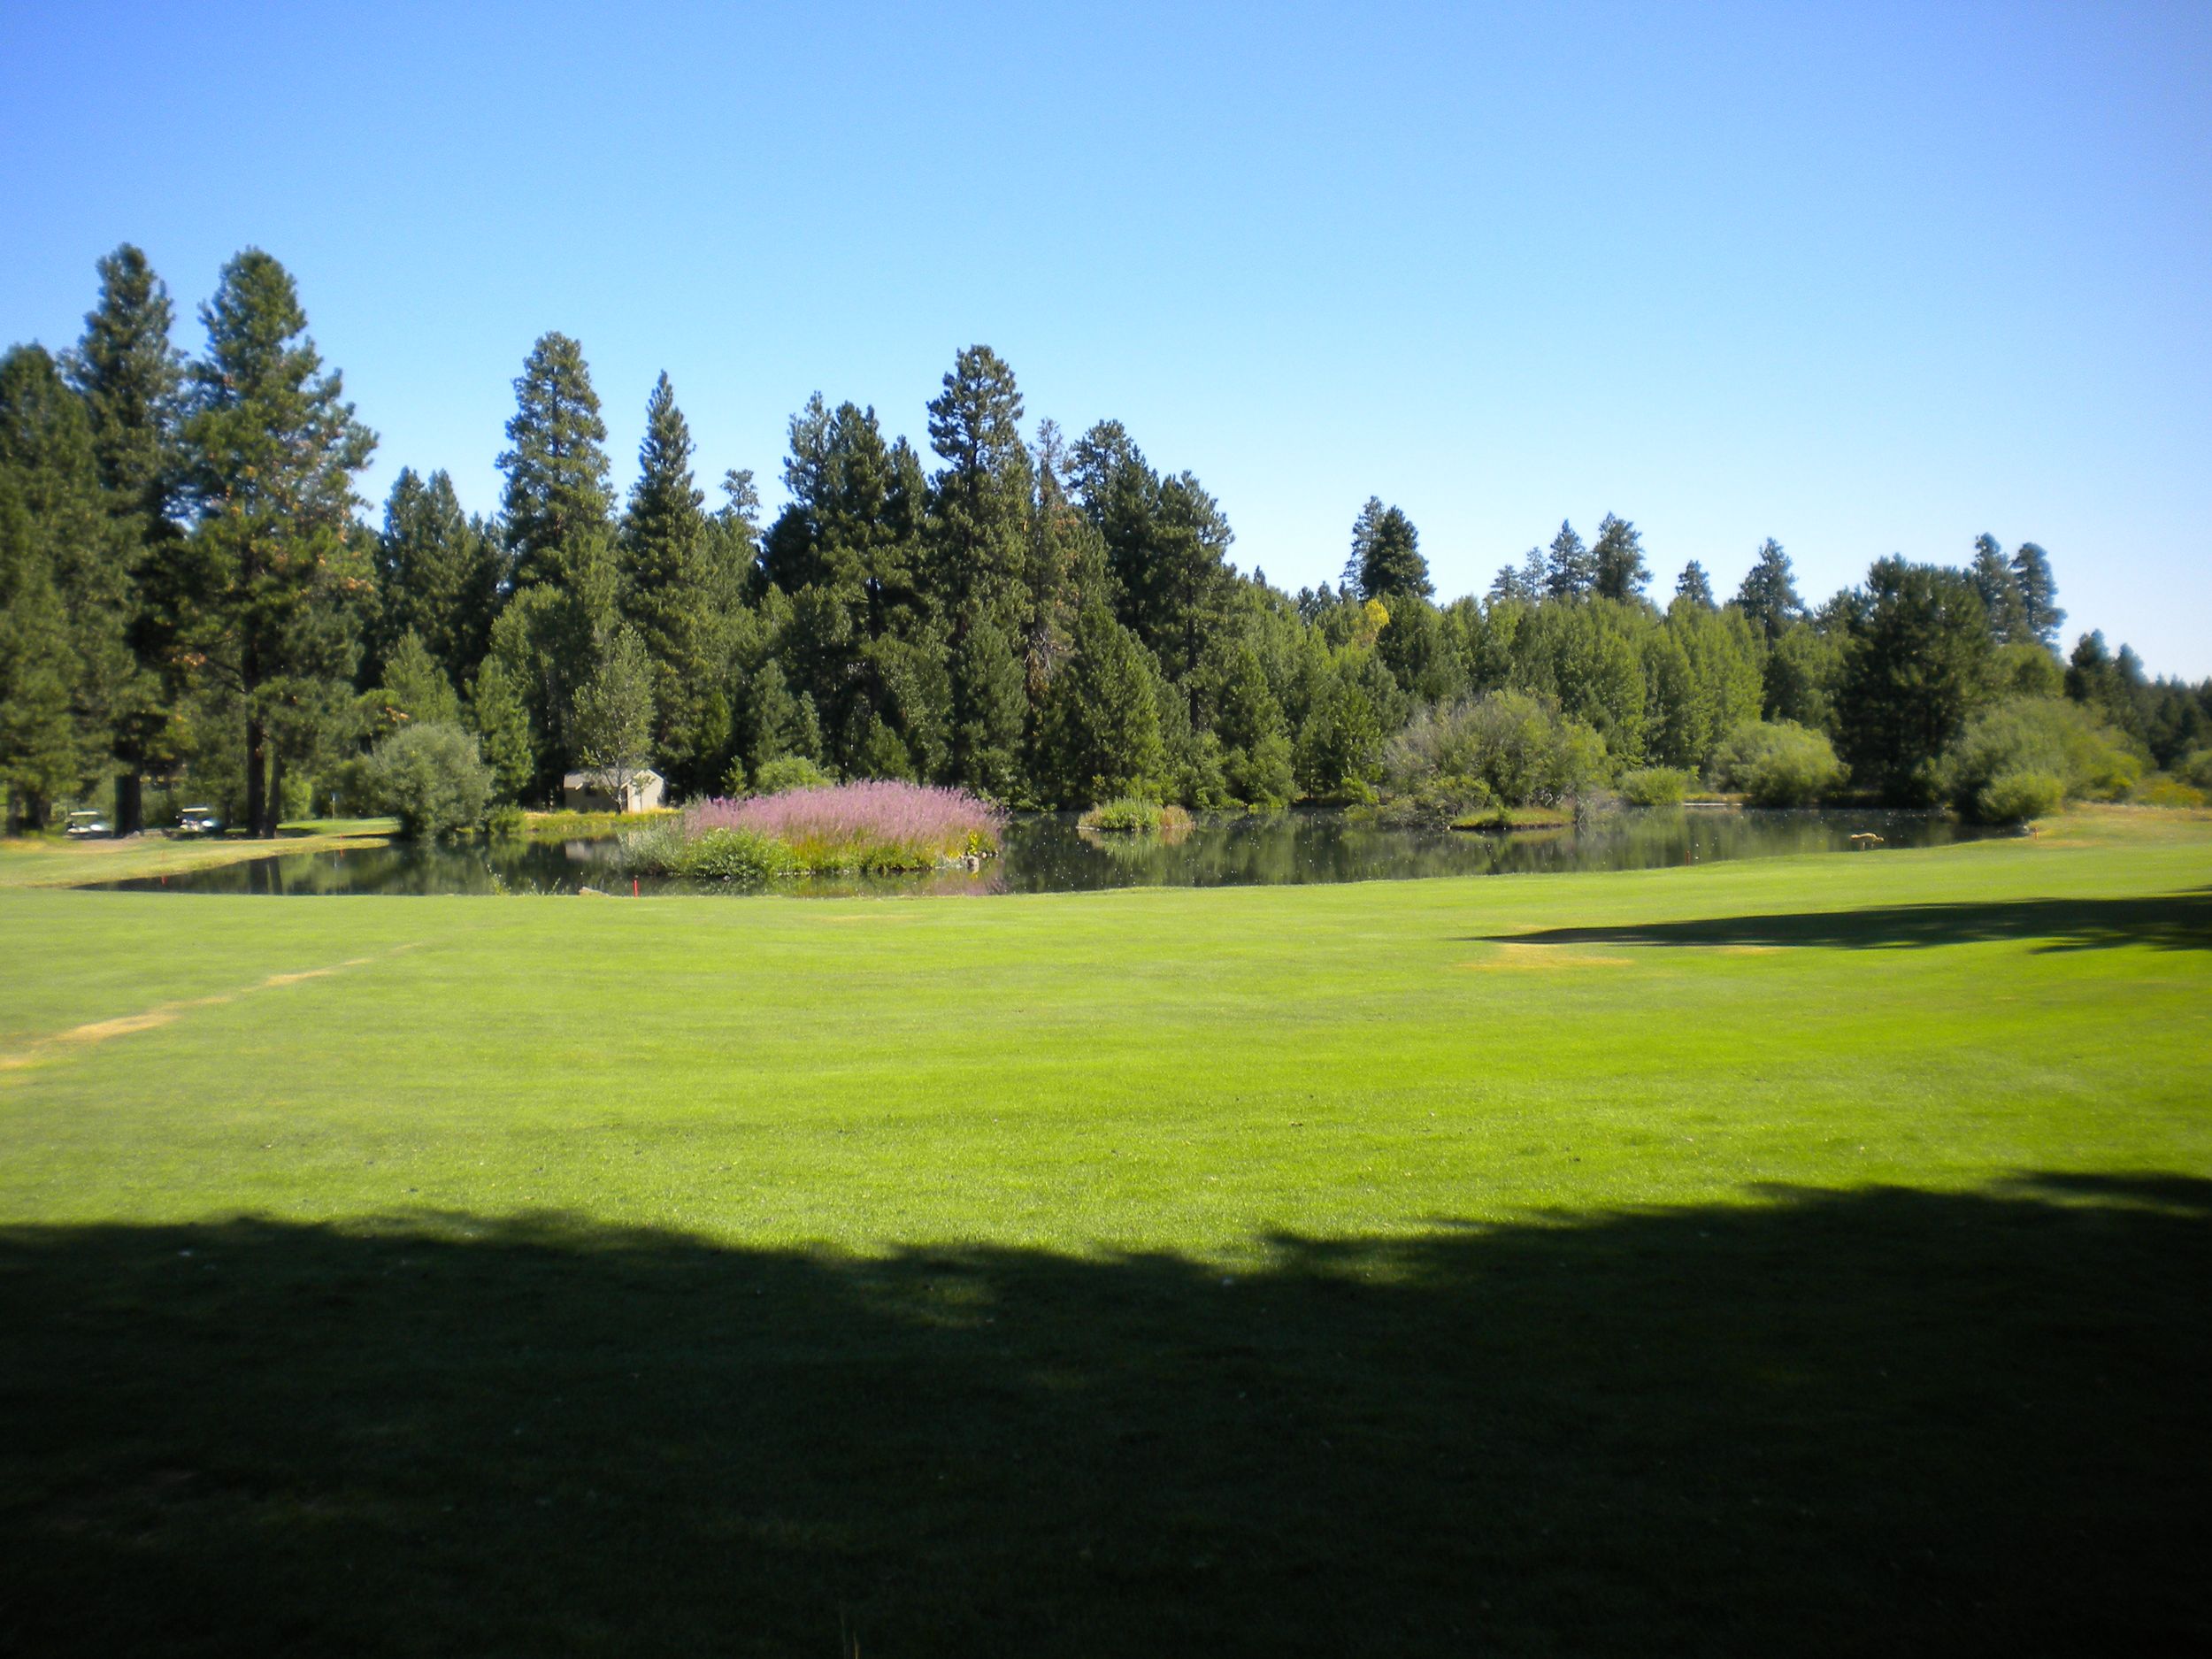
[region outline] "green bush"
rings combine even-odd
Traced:
[[[791,871],[796,863],[790,849],[773,838],[741,827],[710,829],[680,847],[674,872],[693,879],[756,883]]]
[[[2116,733],[2100,725],[2082,705],[2064,699],[2026,698],[2002,703],[1976,717],[1939,760],[1938,778],[1942,795],[1965,814],[1989,821],[2015,821],[2023,814],[2011,809],[2016,798],[2024,799],[2019,787],[1993,788],[2000,780],[2020,774],[2058,780],[2062,799],[2114,798],[2125,795],[2141,774],[2141,764]],[[2002,811],[1985,802],[2004,802]]]
[[[1655,767],[1624,772],[1617,786],[1623,798],[1632,804],[1645,807],[1681,804],[1695,780],[1693,772],[1676,768]]]
[[[2195,750],[2177,760],[2171,770],[2174,776],[2191,787],[2202,791],[2212,792],[2212,749]]]
[[[1751,804],[1763,807],[1784,807],[1812,804],[1842,781],[1845,771],[1826,735],[1786,721],[1753,723],[1739,728],[1721,751],[1717,765],[1732,787],[1741,792]]]
[[[832,787],[833,781],[816,763],[802,756],[790,755],[763,762],[753,775],[752,787],[754,793],[770,795],[786,793],[795,790]]]
[[[2204,792],[2167,773],[2153,773],[2139,782],[2127,798],[2135,803],[2164,807],[2197,808],[2205,805],[2206,798]]]
[[[2067,797],[2064,780],[2048,772],[2022,770],[2005,772],[1985,783],[1977,793],[1973,802],[1975,815],[1985,823],[2011,823],[2047,816],[2057,810]]]
[[[1083,813],[1078,822],[1083,827],[1112,832],[1138,833],[1187,828],[1193,821],[1185,809],[1135,797],[1122,797],[1098,805]]]
[[[518,838],[526,835],[528,829],[527,815],[519,805],[510,803],[494,806],[486,823],[489,835],[503,838]]]
[[[409,725],[388,736],[377,747],[363,771],[364,781],[377,808],[400,819],[404,835],[432,841],[482,823],[493,790],[492,774],[480,759],[476,738],[457,725],[434,722]]]
[[[1552,803],[1576,796],[1600,780],[1605,753],[1603,739],[1583,721],[1562,717],[1554,703],[1518,692],[1496,692],[1476,699],[1423,706],[1384,749],[1383,792],[1388,797],[1418,797],[1425,792],[1480,789],[1486,797],[1469,805]]]

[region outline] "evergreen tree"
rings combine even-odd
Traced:
[[[460,718],[460,702],[443,667],[412,631],[406,633],[386,655],[378,687],[362,698],[377,737],[409,724],[457,724]]]
[[[1072,656],[1052,681],[1039,715],[1038,757],[1033,769],[1041,794],[1060,807],[1079,807],[1124,795],[1158,796],[1166,762],[1153,685],[1154,668],[1136,635],[1116,621],[1101,603],[1087,606],[1077,619]]]
[[[477,736],[483,762],[492,771],[496,798],[505,801],[518,801],[533,781],[535,767],[527,710],[500,656],[492,653],[485,657],[472,682],[465,718],[466,726]]]
[[[1542,579],[1545,595],[1555,599],[1572,601],[1587,596],[1595,580],[1595,562],[1571,523],[1563,521],[1544,560]]]
[[[1839,749],[1860,784],[1900,804],[1923,804],[1937,797],[1937,759],[1993,692],[1997,649],[1990,636],[1985,608],[1970,579],[1955,570],[1913,565],[1893,557],[1874,565],[1850,628],[1836,710]]]
[[[1353,526],[1351,550],[1342,578],[1363,599],[1408,595],[1425,599],[1434,592],[1425,559],[1418,553],[1417,528],[1397,506],[1385,507],[1379,497],[1370,497]]]
[[[1217,503],[1189,472],[1165,480],[1155,473],[1118,422],[1106,421],[1094,426],[1072,450],[1078,501],[1102,538],[1117,595],[1118,617],[1154,654],[1171,680],[1180,685],[1196,664],[1210,636],[1226,622],[1234,581],[1225,556],[1235,538]]]
[[[1985,533],[1977,539],[1969,574],[1986,610],[1992,636],[2000,643],[2024,643],[2034,638],[2019,580],[1995,538]]]
[[[42,348],[14,347],[0,361],[0,471],[7,473],[21,522],[22,546],[12,560],[22,616],[15,631],[24,649],[42,654],[17,671],[25,706],[17,718],[27,748],[12,763],[28,795],[40,801],[89,785],[111,751],[117,717],[136,696],[137,666],[127,643],[131,592],[108,517],[87,411]],[[67,711],[65,741],[46,717],[55,686]]]
[[[1686,565],[1678,580],[1676,596],[1709,610],[1715,609],[1715,601],[1708,576],[1698,561],[1693,560]]]
[[[1019,626],[1033,483],[1030,455],[1019,432],[1025,407],[1012,370],[985,345],[959,351],[954,368],[944,376],[941,395],[927,405],[931,449],[947,464],[931,480],[932,588],[947,615],[987,618],[1011,632]]]
[[[2028,635],[2055,650],[2056,634],[2068,614],[2055,604],[2056,587],[2048,556],[2040,546],[2032,542],[2022,545],[2014,555],[2011,568],[2021,598]]]
[[[1641,548],[1640,534],[1632,524],[1608,512],[1601,524],[1597,539],[1591,551],[1594,591],[1600,596],[1620,601],[1640,598],[1651,576]]]
[[[8,787],[9,826],[42,826],[51,800],[74,787],[81,759],[72,708],[73,690],[81,672],[70,635],[66,609],[56,583],[44,536],[27,504],[16,468],[0,462],[0,784]]]
[[[303,756],[353,664],[341,597],[360,553],[353,539],[356,479],[376,442],[344,401],[340,373],[324,372],[288,272],[265,252],[249,248],[224,267],[216,296],[200,310],[210,339],[206,357],[191,365],[192,395],[182,435],[197,523],[191,540],[192,643],[209,670],[242,700],[244,724],[246,816],[254,833],[273,836],[281,806],[280,772],[288,753]]]
[[[497,608],[500,559],[495,543],[484,525],[465,514],[448,474],[441,469],[425,479],[410,468],[402,468],[388,497],[377,550],[380,646],[384,652],[411,633],[455,684],[468,677],[488,649],[491,622]]]
[[[1011,800],[1021,791],[1021,748],[1029,711],[1026,676],[1010,634],[987,615],[976,615],[956,632],[949,668],[951,717],[949,780],[997,800]]]
[[[625,614],[638,631],[652,664],[656,715],[654,749],[667,779],[684,793],[703,793],[711,783],[730,718],[718,672],[726,656],[727,617],[736,595],[718,581],[703,494],[695,485],[690,462],[694,445],[666,373],[661,374],[649,403],[647,430],[640,452],[641,475],[631,495],[623,528]]]
[[[580,344],[566,335],[549,332],[537,341],[515,383],[518,410],[505,428],[511,448],[497,459],[507,480],[503,503],[504,528],[511,585],[518,588],[539,582],[573,588],[603,544],[611,503],[603,420]]]
[[[111,531],[116,586],[127,615],[127,641],[135,663],[115,662],[127,677],[115,689],[111,710],[113,757],[118,764],[112,824],[118,835],[138,833],[142,826],[142,779],[146,767],[166,760],[162,743],[172,715],[162,670],[173,658],[180,607],[173,580],[181,529],[181,476],[176,437],[183,380],[183,358],[170,342],[174,312],[170,296],[141,250],[127,242],[99,261],[100,300],[76,349],[65,358],[64,373],[86,405]]]
[[[1734,601],[1746,616],[1760,626],[1770,641],[1778,637],[1794,621],[1801,618],[1805,610],[1795,588],[1791,564],[1782,546],[1770,536],[1763,542]]]

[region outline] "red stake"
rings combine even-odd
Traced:
[[[638,879],[634,877],[634,896],[640,896],[639,890],[639,883]]]

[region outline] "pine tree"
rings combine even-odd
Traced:
[[[631,494],[622,531],[625,614],[640,634],[652,666],[656,714],[653,749],[666,778],[684,793],[701,793],[711,785],[729,717],[717,671],[726,657],[726,608],[735,598],[716,581],[703,495],[695,486],[691,464],[694,444],[664,372],[649,401],[647,429],[640,451],[641,475]]]
[[[979,345],[960,351],[938,397],[927,404],[931,448],[948,465],[930,480],[933,587],[941,607],[949,616],[985,616],[1011,632],[1020,626],[1033,483],[1031,457],[1018,429],[1025,408],[1011,369],[987,347]]]
[[[1741,583],[1735,603],[1747,617],[1759,626],[1770,641],[1778,637],[1794,621],[1804,616],[1804,607],[1795,589],[1791,565],[1782,546],[1770,536],[1763,543],[1755,558],[1755,564]]]
[[[580,565],[590,559],[592,538],[604,534],[611,509],[610,465],[602,447],[607,434],[580,344],[567,335],[551,332],[538,339],[515,383],[518,410],[505,428],[511,448],[497,458],[507,481],[503,508],[511,585],[518,588],[541,582],[572,588],[580,578]]]
[[[2055,649],[2057,634],[2068,613],[2055,604],[2056,587],[2048,556],[2041,547],[2032,542],[2022,545],[2014,555],[2011,567],[2022,602],[2028,635]]]
[[[1545,593],[1553,599],[1577,601],[1588,595],[1595,578],[1594,560],[1570,522],[1563,521],[1545,558],[1542,580]]]
[[[343,400],[342,376],[323,371],[289,273],[265,252],[250,248],[224,266],[216,296],[200,311],[210,340],[206,357],[191,365],[192,396],[182,435],[197,523],[191,541],[191,642],[208,667],[243,702],[247,819],[256,833],[273,835],[280,810],[285,745],[271,748],[272,726],[296,751],[304,745],[336,682],[352,672],[351,641],[344,638],[334,589],[352,578],[356,475],[366,464],[376,440]]]
[[[1597,538],[1591,551],[1594,590],[1599,596],[1622,601],[1640,597],[1651,575],[1641,548],[1640,534],[1632,524],[1609,512],[1601,523]]]
[[[1985,533],[1977,539],[1969,574],[1985,605],[1993,638],[2001,643],[2027,642],[2034,638],[2019,580],[1995,538]]]
[[[108,515],[88,413],[42,347],[14,347],[0,361],[0,467],[11,475],[29,541],[22,558],[25,603],[35,611],[44,605],[41,591],[49,584],[61,609],[65,652],[27,675],[27,684],[52,676],[66,687],[71,759],[65,767],[51,749],[40,769],[49,788],[73,793],[92,781],[113,749],[117,717],[138,700],[140,675],[127,641],[133,595]],[[51,653],[57,639],[47,629],[27,625]]]
[[[1677,583],[1676,593],[1678,598],[1684,599],[1709,610],[1715,609],[1715,601],[1709,580],[1700,563],[1694,559],[1686,565]]]
[[[1935,762],[1993,691],[1996,649],[1988,630],[1985,611],[1970,579],[1956,570],[1913,565],[1893,557],[1874,565],[1853,619],[1837,704],[1839,749],[1861,783],[1896,803],[1918,805],[1935,798]]]
[[[527,711],[499,656],[488,654],[475,676],[465,715],[465,724],[478,737],[481,757],[492,772],[498,799],[517,801],[532,782],[535,767]]]
[[[388,498],[376,554],[382,650],[411,632],[455,684],[468,677],[488,649],[490,626],[498,603],[499,555],[486,526],[465,514],[448,474],[442,469],[424,479],[411,468],[402,469]]]
[[[1092,603],[1078,616],[1072,657],[1055,677],[1039,714],[1038,757],[1032,770],[1045,797],[1064,807],[1079,807],[1124,795],[1157,796],[1166,764],[1153,683],[1155,670],[1136,636],[1113,618],[1102,603]]]
[[[174,650],[179,597],[173,582],[181,536],[180,466],[176,441],[184,363],[170,340],[174,311],[168,292],[138,248],[127,243],[99,261],[100,300],[76,349],[65,357],[64,374],[85,403],[111,531],[111,550],[133,659],[112,700],[113,754],[118,764],[113,825],[119,835],[142,829],[142,773],[159,761],[171,711],[161,672]]]
[[[1342,578],[1363,599],[1409,595],[1425,599],[1434,592],[1425,559],[1418,553],[1417,528],[1397,506],[1385,507],[1379,497],[1370,497],[1354,523],[1350,554]]]
[[[72,694],[80,669],[70,637],[65,605],[55,583],[44,540],[26,503],[15,468],[0,463],[0,784],[8,787],[9,826],[42,826],[50,802],[73,787],[81,764],[76,726],[72,716]]]

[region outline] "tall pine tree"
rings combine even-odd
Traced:
[[[1546,595],[1557,600],[1578,600],[1588,595],[1595,578],[1595,565],[1589,551],[1570,522],[1564,521],[1551,544],[1544,563],[1543,584]]]
[[[1640,597],[1651,575],[1641,548],[1640,536],[1633,525],[1609,512],[1602,520],[1591,551],[1594,590],[1600,596],[1620,602]]]
[[[1744,614],[1761,627],[1769,641],[1775,640],[1805,612],[1795,587],[1790,561],[1782,545],[1770,536],[1763,543],[1740,587],[1735,603]]]
[[[206,357],[192,364],[190,411],[182,431],[191,497],[198,515],[190,546],[191,643],[207,668],[238,695],[244,719],[246,820],[255,834],[273,835],[281,802],[281,767],[288,754],[303,751],[335,683],[352,672],[352,649],[339,616],[342,585],[356,580],[355,481],[377,442],[343,399],[341,374],[324,371],[290,274],[265,251],[250,248],[224,266],[215,297],[200,310],[209,337]]]
[[[595,575],[583,568],[603,554],[611,501],[609,463],[603,448],[607,434],[580,346],[574,340],[556,331],[538,339],[514,385],[518,406],[505,429],[511,447],[497,461],[507,480],[503,507],[511,586],[518,588],[541,582],[571,588]]]
[[[447,472],[440,469],[426,479],[403,467],[388,495],[377,550],[380,651],[389,651],[402,637],[412,633],[456,686],[465,682],[488,649],[491,622],[498,603],[499,552],[489,527],[465,514]]]
[[[1425,559],[1419,554],[1417,530],[1402,511],[1395,506],[1386,507],[1379,497],[1370,497],[1354,523],[1350,554],[1342,578],[1363,599],[1404,595],[1426,598],[1434,592]]]
[[[176,588],[182,530],[182,473],[177,440],[184,371],[182,356],[172,343],[173,306],[168,291],[139,249],[127,242],[97,263],[101,296],[78,345],[65,359],[65,374],[86,404],[128,621],[127,639],[134,661],[112,709],[112,750],[117,767],[113,823],[117,834],[134,833],[142,828],[142,773],[168,761],[165,747],[182,595]]]
[[[647,429],[640,451],[641,474],[630,495],[621,533],[625,614],[638,634],[650,667],[655,718],[652,749],[664,774],[681,794],[702,793],[715,784],[732,713],[722,687],[728,608],[736,597],[718,585],[703,494],[695,486],[691,463],[694,444],[664,372],[649,399]]]

